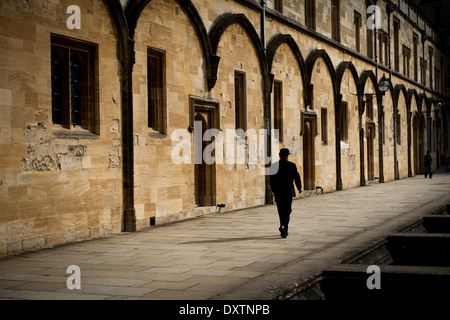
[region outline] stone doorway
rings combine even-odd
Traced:
[[[374,162],[375,152],[374,152],[375,130],[375,125],[371,123],[372,124],[368,124],[367,129],[367,173],[368,181],[374,181],[375,177]]]
[[[414,173],[416,176],[419,172],[419,153],[418,134],[419,126],[418,121],[418,117],[414,115],[413,122],[413,150],[414,154],[413,159],[414,169]]]
[[[419,126],[419,150],[418,154],[419,158],[419,174],[423,174],[424,172],[424,165],[423,161],[425,154],[425,136],[424,132],[426,128],[426,125],[424,116],[423,115],[420,117]]]
[[[194,171],[195,177],[195,203],[196,207],[209,206],[214,206],[216,203],[216,172],[215,163],[208,164],[202,155],[201,159],[201,163],[196,163]],[[203,141],[204,133],[209,129],[215,128],[214,114],[215,110],[214,107],[210,107],[203,105],[196,105],[194,109],[194,121],[201,125],[201,136],[194,135],[201,139],[201,153],[203,156],[203,152],[207,146],[212,142],[209,141]]]
[[[315,190],[315,145],[314,141],[316,132],[315,127],[316,119],[312,117],[305,117],[303,125],[303,156],[304,190]]]

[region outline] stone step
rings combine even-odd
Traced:
[[[433,215],[425,216],[423,219],[423,225],[427,232],[432,233],[450,233],[450,215],[446,214],[447,215]]]
[[[393,262],[393,264],[398,265],[425,266],[450,266],[450,234],[446,233],[395,233],[387,237],[387,241],[386,248],[390,251]]]
[[[448,297],[448,289],[450,285],[450,268],[444,267],[410,266],[402,266],[390,265],[380,266],[379,281],[380,289],[369,289],[367,282],[373,284],[375,276],[371,271],[367,272],[369,265],[355,264],[344,264],[340,265],[336,265],[322,272],[322,279],[320,282],[320,288],[326,300],[355,300],[379,298],[386,299],[397,299],[424,298],[428,299]]]

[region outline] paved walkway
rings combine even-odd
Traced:
[[[411,178],[294,200],[288,239],[280,238],[278,230],[278,218],[275,205],[271,205],[231,212],[214,214],[169,225],[153,227],[136,233],[122,233],[105,238],[74,243],[0,259],[0,299],[158,299],[185,300],[228,299],[232,300],[259,299],[265,300],[289,297],[296,288],[328,267],[337,263],[376,242],[391,232],[396,232],[420,219],[424,215],[433,212],[450,202],[450,173],[434,174],[432,181],[419,176]],[[66,281],[71,274],[66,273],[69,265],[78,265],[81,271],[81,289],[68,290]]]

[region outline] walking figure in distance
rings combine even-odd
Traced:
[[[427,153],[424,157],[425,175],[425,177],[426,179],[428,174],[431,180],[432,177],[432,158],[430,152],[431,151],[427,151]]]
[[[288,235],[288,227],[292,210],[292,200],[296,195],[294,187],[294,181],[299,193],[302,193],[302,185],[300,176],[297,170],[296,164],[288,160],[290,153],[289,149],[283,148],[279,151],[280,160],[272,165],[274,170],[270,176],[270,187],[275,197],[280,222],[280,226],[279,230],[281,234],[281,237],[286,238]]]

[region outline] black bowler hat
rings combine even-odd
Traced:
[[[285,148],[282,148],[279,153],[279,156],[282,157],[286,157],[286,156],[290,155],[290,153],[289,149]]]

